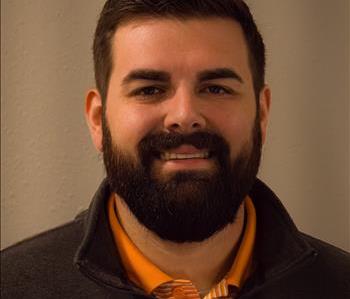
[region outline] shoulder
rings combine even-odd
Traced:
[[[350,253],[328,243],[304,233],[300,233],[301,237],[311,245],[315,249],[317,253],[316,258],[316,262],[322,262],[323,267],[327,268],[328,270],[332,270],[338,272],[343,272],[348,274],[349,276],[347,276],[350,280]]]
[[[74,256],[83,236],[83,223],[81,219],[76,220],[55,228],[23,241],[1,251],[1,291],[3,298],[58,298],[63,294],[62,281],[69,281],[70,285],[78,284],[83,278],[73,264]]]
[[[304,268],[303,275],[299,276],[307,281],[314,282],[308,285],[315,287],[318,286],[319,289],[322,290],[323,294],[333,294],[335,298],[344,298],[350,295],[350,254],[347,252],[330,244],[311,236],[301,233],[301,237],[313,247],[315,251],[314,261],[305,267]]]
[[[265,288],[261,286],[261,289],[256,288],[257,293],[252,296],[247,296],[247,298],[266,298],[295,298],[304,299],[319,298],[337,298],[341,299],[350,298],[350,254],[332,245],[300,232],[300,238],[304,240],[312,249],[308,255],[296,260],[289,268],[277,275],[267,283],[265,284]],[[259,296],[255,297],[256,294]]]
[[[44,232],[30,238],[24,240],[1,251],[1,257],[4,267],[7,266],[8,261],[19,263],[19,262],[32,263],[39,265],[44,262],[47,264],[53,258],[57,258],[56,254],[64,252],[67,253],[72,251],[80,241],[83,232],[81,219],[78,219]],[[39,257],[41,259],[35,259]]]

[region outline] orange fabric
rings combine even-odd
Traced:
[[[239,289],[243,284],[248,275],[249,270],[251,265],[254,246],[256,230],[256,215],[255,208],[251,199],[252,198],[247,197],[245,201],[246,215],[247,215],[245,231],[242,240],[231,269],[227,275],[227,283],[230,285],[237,286]]]
[[[116,214],[114,196],[111,196],[108,210],[110,223],[115,242],[117,246],[122,261],[130,280],[143,289],[149,294],[153,293],[159,299],[181,298],[195,299],[200,298],[199,292],[190,280],[173,279],[159,269],[146,258],[128,237],[119,223]],[[207,295],[203,299],[210,299],[221,296],[228,296],[228,286],[233,286],[236,290],[241,287],[248,276],[251,268],[256,229],[256,215],[254,206],[252,200],[247,196],[244,202],[247,216],[245,228],[241,241],[241,243],[232,266],[225,278],[212,288]]]
[[[172,278],[161,271],[146,258],[132,242],[122,228],[116,216],[114,196],[110,196],[108,212],[109,214],[109,220],[114,238],[116,244],[123,264],[130,280],[150,294],[158,285],[172,280]]]

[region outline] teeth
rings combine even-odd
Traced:
[[[198,153],[190,154],[181,154],[165,152],[161,156],[162,160],[169,160],[188,159],[192,159],[207,158],[209,157],[209,153],[207,152]]]

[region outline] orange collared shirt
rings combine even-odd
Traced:
[[[150,260],[145,257],[129,238],[119,223],[115,210],[115,202],[113,194],[109,201],[108,211],[109,215],[109,220],[115,243],[118,249],[123,264],[130,280],[149,294],[153,294],[159,299],[197,299],[201,298],[200,293],[191,281],[183,279],[174,279],[155,266]],[[254,206],[252,200],[247,196],[244,202],[247,216],[246,223],[240,245],[233,263],[230,270],[226,275],[219,283],[212,287],[208,293],[204,295],[203,299],[212,299],[218,297],[230,296],[234,298],[238,291],[242,286],[247,278],[251,269],[252,255],[254,246],[256,227],[256,215]]]

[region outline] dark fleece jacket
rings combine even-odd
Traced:
[[[5,249],[1,254],[1,298],[116,298],[120,299],[153,298],[134,285],[127,278],[113,240],[108,222],[106,203],[110,194],[108,183],[104,181],[96,193],[89,209],[71,222]],[[309,299],[350,299],[350,254],[328,244],[299,232],[276,196],[266,185],[257,179],[251,194],[257,213],[257,236],[254,255],[256,269],[240,291],[239,298],[246,299],[282,299],[286,298]]]

